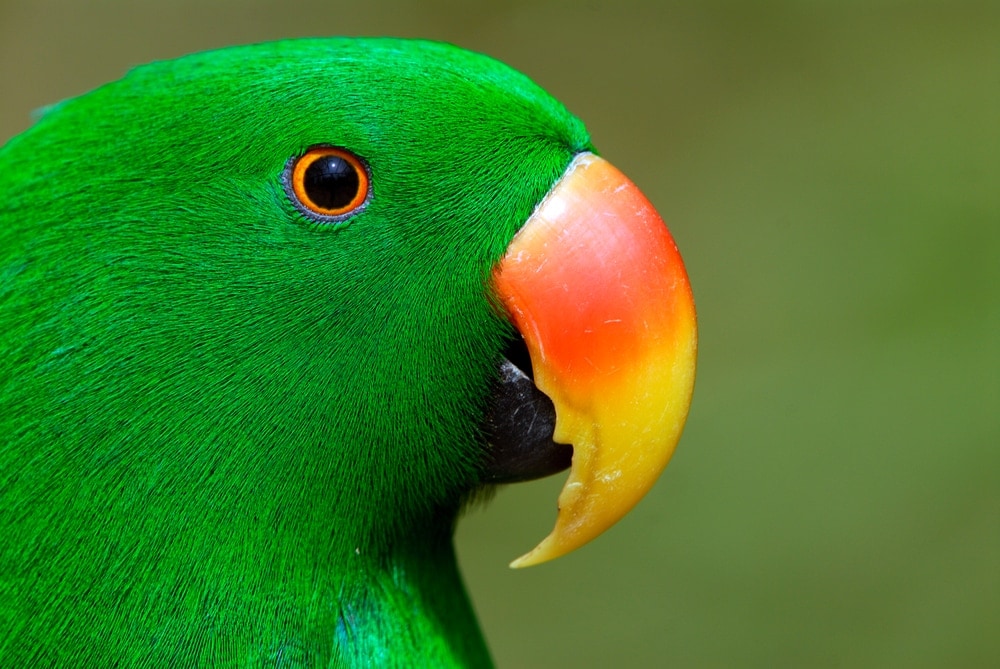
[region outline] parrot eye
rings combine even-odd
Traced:
[[[339,222],[362,209],[369,199],[370,184],[368,169],[359,157],[343,149],[324,146],[310,148],[304,155],[290,159],[286,167],[283,180],[288,197],[305,216],[320,222]]]

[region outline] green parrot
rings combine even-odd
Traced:
[[[492,663],[458,570],[452,540],[456,519],[467,502],[498,486],[569,470],[552,533],[513,565],[526,566],[557,557],[589,541],[625,514],[652,485],[678,441],[694,388],[696,317],[684,265],[662,220],[630,180],[595,152],[582,123],[529,79],[495,60],[445,44],[384,38],[293,40],[223,49],[139,67],[120,80],[46,109],[35,125],[0,148],[0,665],[18,667],[487,667]]]

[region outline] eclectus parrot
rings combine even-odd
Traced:
[[[437,43],[391,39],[307,39],[231,48],[138,67],[119,81],[47,109],[34,126],[0,149],[0,657],[4,666],[129,667],[482,667],[491,663],[457,567],[451,536],[462,505],[493,486],[569,470],[553,532],[514,566],[536,564],[575,549],[615,522],[647,491],[672,454],[691,402],[696,344],[695,312],[684,267],[666,226],[635,185],[596,153],[581,122],[526,77],[485,56]]]

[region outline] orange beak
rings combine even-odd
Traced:
[[[697,340],[695,308],[685,268],[666,225],[637,187],[606,160],[589,153],[581,153],[574,160],[514,239],[494,273],[494,289],[529,349],[536,386],[552,400],[556,410],[554,441],[574,446],[570,475],[560,494],[555,528],[537,547],[511,564],[512,568],[533,565],[559,557],[592,540],[620,519],[646,494],[671,458],[686,419],[694,385]]]

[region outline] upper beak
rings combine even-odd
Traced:
[[[631,181],[604,159],[589,153],[579,153],[512,242],[493,274],[494,290],[528,347],[537,387],[553,401],[557,418],[552,440],[573,446],[571,473],[560,494],[556,527],[536,548],[513,562],[512,567],[530,566],[561,556],[592,540],[626,514],[651,487],[673,454],[685,421],[693,392],[697,339],[694,303],[686,272],[670,233],[655,209]]]

